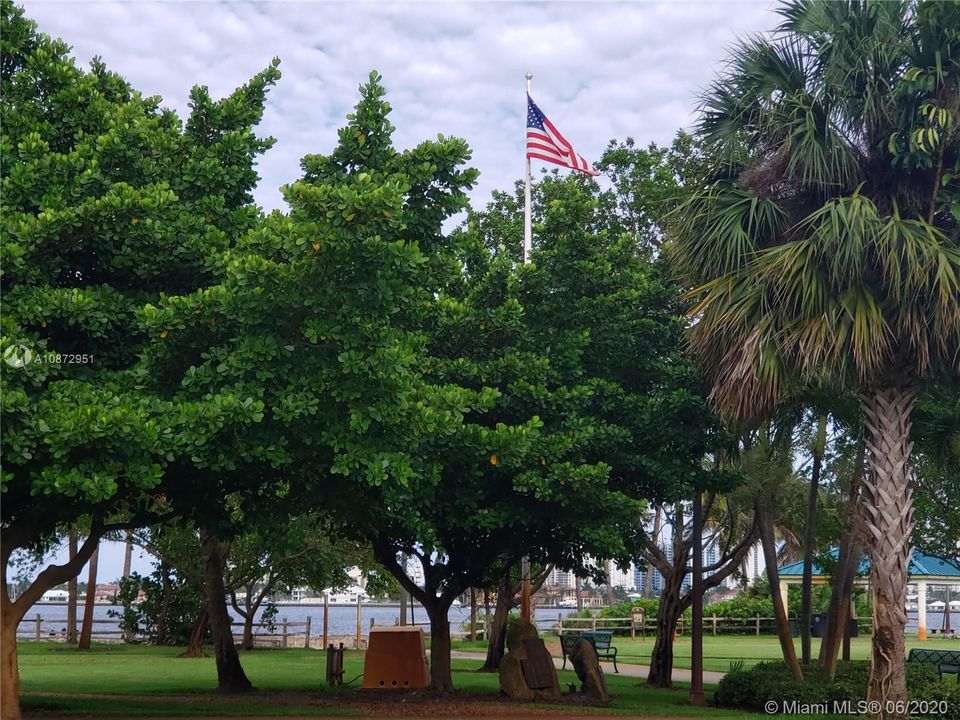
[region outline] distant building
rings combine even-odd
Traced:
[[[111,603],[119,591],[120,589],[119,584],[109,583],[107,584],[100,584],[96,585],[94,601],[98,603]]]
[[[556,589],[576,589],[576,577],[572,572],[566,571],[555,567],[548,576],[544,583],[545,587]]]

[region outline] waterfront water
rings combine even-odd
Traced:
[[[35,637],[35,615],[42,615],[42,635],[46,637],[60,635],[66,631],[66,603],[38,603],[32,607],[18,629],[18,635],[22,637]],[[303,623],[310,616],[313,636],[322,632],[323,605],[279,605],[275,622],[279,631],[284,617],[291,623]],[[357,610],[354,606],[330,606],[328,623],[330,635],[356,636]],[[369,634],[371,620],[377,625],[393,625],[398,623],[400,615],[399,606],[365,605],[361,605],[361,622],[363,635]],[[565,608],[536,608],[535,622],[542,631],[556,626],[559,617],[569,615],[573,610]],[[449,615],[452,632],[462,631],[469,622],[469,606],[451,607]],[[120,606],[98,603],[94,607],[94,620],[110,621],[109,611],[120,611]],[[426,624],[428,620],[426,612],[420,605],[413,607],[413,619],[418,624]],[[118,630],[117,625],[97,622],[94,626],[94,634]],[[483,610],[482,605],[479,609],[478,627],[483,627]],[[302,633],[302,627],[291,627],[290,633]],[[78,610],[78,622],[82,619],[83,611],[82,605]],[[262,605],[255,622],[260,622],[263,609]],[[241,620],[236,613],[230,613],[237,622]],[[408,623],[412,615],[408,608]]]
[[[38,614],[43,617],[42,632],[43,637],[62,635],[66,629],[66,603],[38,603],[32,607],[18,629],[18,636],[35,638],[35,619]],[[275,620],[278,630],[284,617],[291,623],[303,623],[310,616],[313,636],[322,632],[323,605],[298,605],[277,605],[278,612]],[[355,637],[357,622],[356,606],[331,606],[329,610],[329,635]],[[377,625],[393,625],[399,622],[399,605],[361,605],[361,623],[363,636],[369,633],[371,620]],[[542,631],[556,627],[559,617],[567,617],[574,610],[566,608],[536,608],[534,621]],[[465,630],[469,622],[469,606],[451,607],[449,618],[453,633]],[[940,631],[943,625],[944,612],[927,611],[927,631]],[[120,611],[119,605],[97,604],[94,608],[94,620],[110,621],[109,611]],[[917,629],[917,611],[908,611],[906,633],[913,636]],[[413,620],[420,624],[428,624],[426,611],[417,604],[413,609]],[[107,631],[117,632],[116,623],[98,623],[94,627],[94,635]],[[951,615],[951,624],[956,632],[960,632],[960,612],[954,611]],[[483,626],[483,607],[479,606],[478,628]],[[302,627],[296,626],[290,628],[291,633],[302,633]],[[82,619],[83,609],[78,607],[78,621]],[[255,621],[261,622],[263,606]],[[237,622],[241,619],[234,613],[230,613]],[[412,616],[408,608],[408,623]]]

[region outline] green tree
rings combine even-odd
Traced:
[[[658,263],[649,260],[648,226],[638,233],[610,222],[609,196],[594,183],[575,176],[564,178],[549,173],[534,187],[534,264],[512,269],[517,276],[526,336],[516,341],[529,355],[527,368],[541,362],[549,372],[528,388],[512,379],[496,386],[502,392],[496,406],[513,422],[533,412],[543,419],[542,442],[558,443],[572,437],[584,460],[609,466],[609,479],[594,491],[616,492],[639,507],[648,497],[674,501],[716,479],[700,465],[705,453],[720,439],[705,404],[699,378],[684,354],[683,327],[677,293]],[[504,223],[517,199],[498,192],[486,211],[472,213],[467,231],[494,254],[490,267],[515,256],[509,223]],[[624,548],[612,544],[575,553],[576,563],[551,553],[563,547],[547,545],[538,559],[586,575],[597,573],[609,560],[629,561],[644,552],[643,532],[635,512]],[[578,519],[555,512],[547,516],[558,526]],[[601,561],[591,568],[582,564],[587,553]],[[464,352],[477,353],[467,343],[479,330],[475,329],[463,343]],[[496,370],[486,369],[484,382],[495,382]],[[489,336],[480,347],[495,347],[497,343]],[[550,512],[547,505],[530,512]]]
[[[41,34],[9,0],[1,2],[2,63],[0,67],[0,193],[4,310],[0,324],[3,364],[2,565],[2,718],[19,717],[16,624],[45,590],[77,574],[105,532],[154,520],[166,510],[156,502],[167,456],[199,443],[222,427],[251,421],[251,408],[216,400],[173,406],[137,389],[144,378],[134,367],[149,336],[137,319],[138,308],[166,293],[188,292],[211,281],[217,255],[258,220],[249,192],[256,180],[253,160],[273,142],[256,137],[251,129],[261,118],[266,92],[279,75],[274,65],[221,101],[212,101],[204,88],[193,89],[191,114],[185,127],[173,112],[160,109],[158,98],[144,98],[96,59],[87,72],[74,66],[65,44]],[[88,537],[71,561],[43,569],[30,587],[13,600],[7,586],[6,565],[15,549],[43,546],[67,523],[91,517]]]
[[[266,508],[258,505],[256,518],[238,518],[239,534],[230,540],[224,580],[231,606],[243,622],[241,649],[253,650],[253,623],[261,605],[275,593],[290,593],[295,587],[332,588],[345,587],[351,583],[345,571],[352,566],[369,562],[369,550],[353,542],[340,540],[335,536],[336,528],[319,514],[296,514],[284,508],[267,516]],[[238,589],[244,592],[238,599]]]
[[[859,392],[866,422],[869,472],[862,478],[864,516],[868,527],[875,620],[869,698],[880,702],[905,700],[904,643],[906,573],[912,526],[910,444],[911,411],[919,384],[940,370],[956,374],[960,340],[960,252],[958,246],[960,127],[960,7],[956,3],[792,2],[781,7],[783,22],[776,36],[746,40],[735,49],[728,69],[705,96],[699,131],[713,155],[724,161],[717,175],[676,214],[674,250],[694,295],[692,347],[714,382],[713,400],[729,416],[752,421],[806,384],[818,383]]]
[[[442,221],[463,208],[476,171],[461,167],[470,155],[463,141],[441,137],[400,153],[392,146],[387,104],[376,72],[361,89],[361,99],[331,154],[304,157],[302,179],[283,189],[291,214],[275,213],[226,254],[222,282],[191,295],[172,297],[146,309],[142,316],[155,335],[167,332],[166,341],[151,346],[146,364],[160,391],[176,402],[192,402],[212,394],[252,398],[263,418],[244,438],[242,453],[229,474],[218,472],[201,485],[209,494],[193,496],[193,505],[202,509],[209,531],[223,534],[230,521],[223,500],[230,493],[264,502],[287,496],[307,507],[328,508],[363,537],[381,515],[411,513],[399,499],[414,496],[432,477],[415,450],[427,436],[438,439],[456,431],[465,413],[489,402],[489,393],[429,382],[422,375],[423,327],[436,292],[452,269],[442,250]],[[225,451],[208,445],[202,453],[212,457]]]
[[[957,561],[960,557],[960,508],[954,498],[960,497],[960,379],[944,377],[938,382],[930,384],[918,398],[913,429],[914,447],[917,454],[917,471],[915,496],[916,518],[913,540],[915,546],[924,551]]]

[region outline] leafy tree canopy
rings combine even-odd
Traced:
[[[204,87],[191,92],[191,113],[185,125],[155,97],[145,98],[96,59],[86,72],[75,65],[65,44],[41,34],[11,2],[2,2],[3,46],[0,150],[2,205],[3,375],[3,492],[4,560],[14,547],[35,543],[62,523],[93,513],[99,517],[122,501],[137,512],[155,509],[147,494],[163,481],[165,460],[203,442],[224,427],[255,420],[251,405],[228,398],[208,398],[203,402],[170,404],[144,391],[144,376],[135,363],[151,335],[137,315],[141,308],[168,293],[185,293],[212,282],[223,252],[259,221],[250,193],[257,178],[253,161],[274,142],[253,134],[262,115],[267,90],[279,76],[276,62],[224,99],[214,102]]]

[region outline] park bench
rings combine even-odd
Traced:
[[[561,669],[565,669],[566,660],[572,649],[574,644],[581,639],[586,639],[594,649],[599,659],[610,660],[614,663],[615,672],[619,673],[616,660],[617,654],[617,648],[612,645],[613,632],[608,630],[588,630],[584,631],[571,631],[565,632],[560,636],[563,664]]]
[[[923,662],[933,664],[936,668],[941,678],[941,680],[944,673],[957,675],[958,684],[960,684],[960,650],[933,649],[921,648],[915,648],[910,650],[908,658],[908,662]]]

